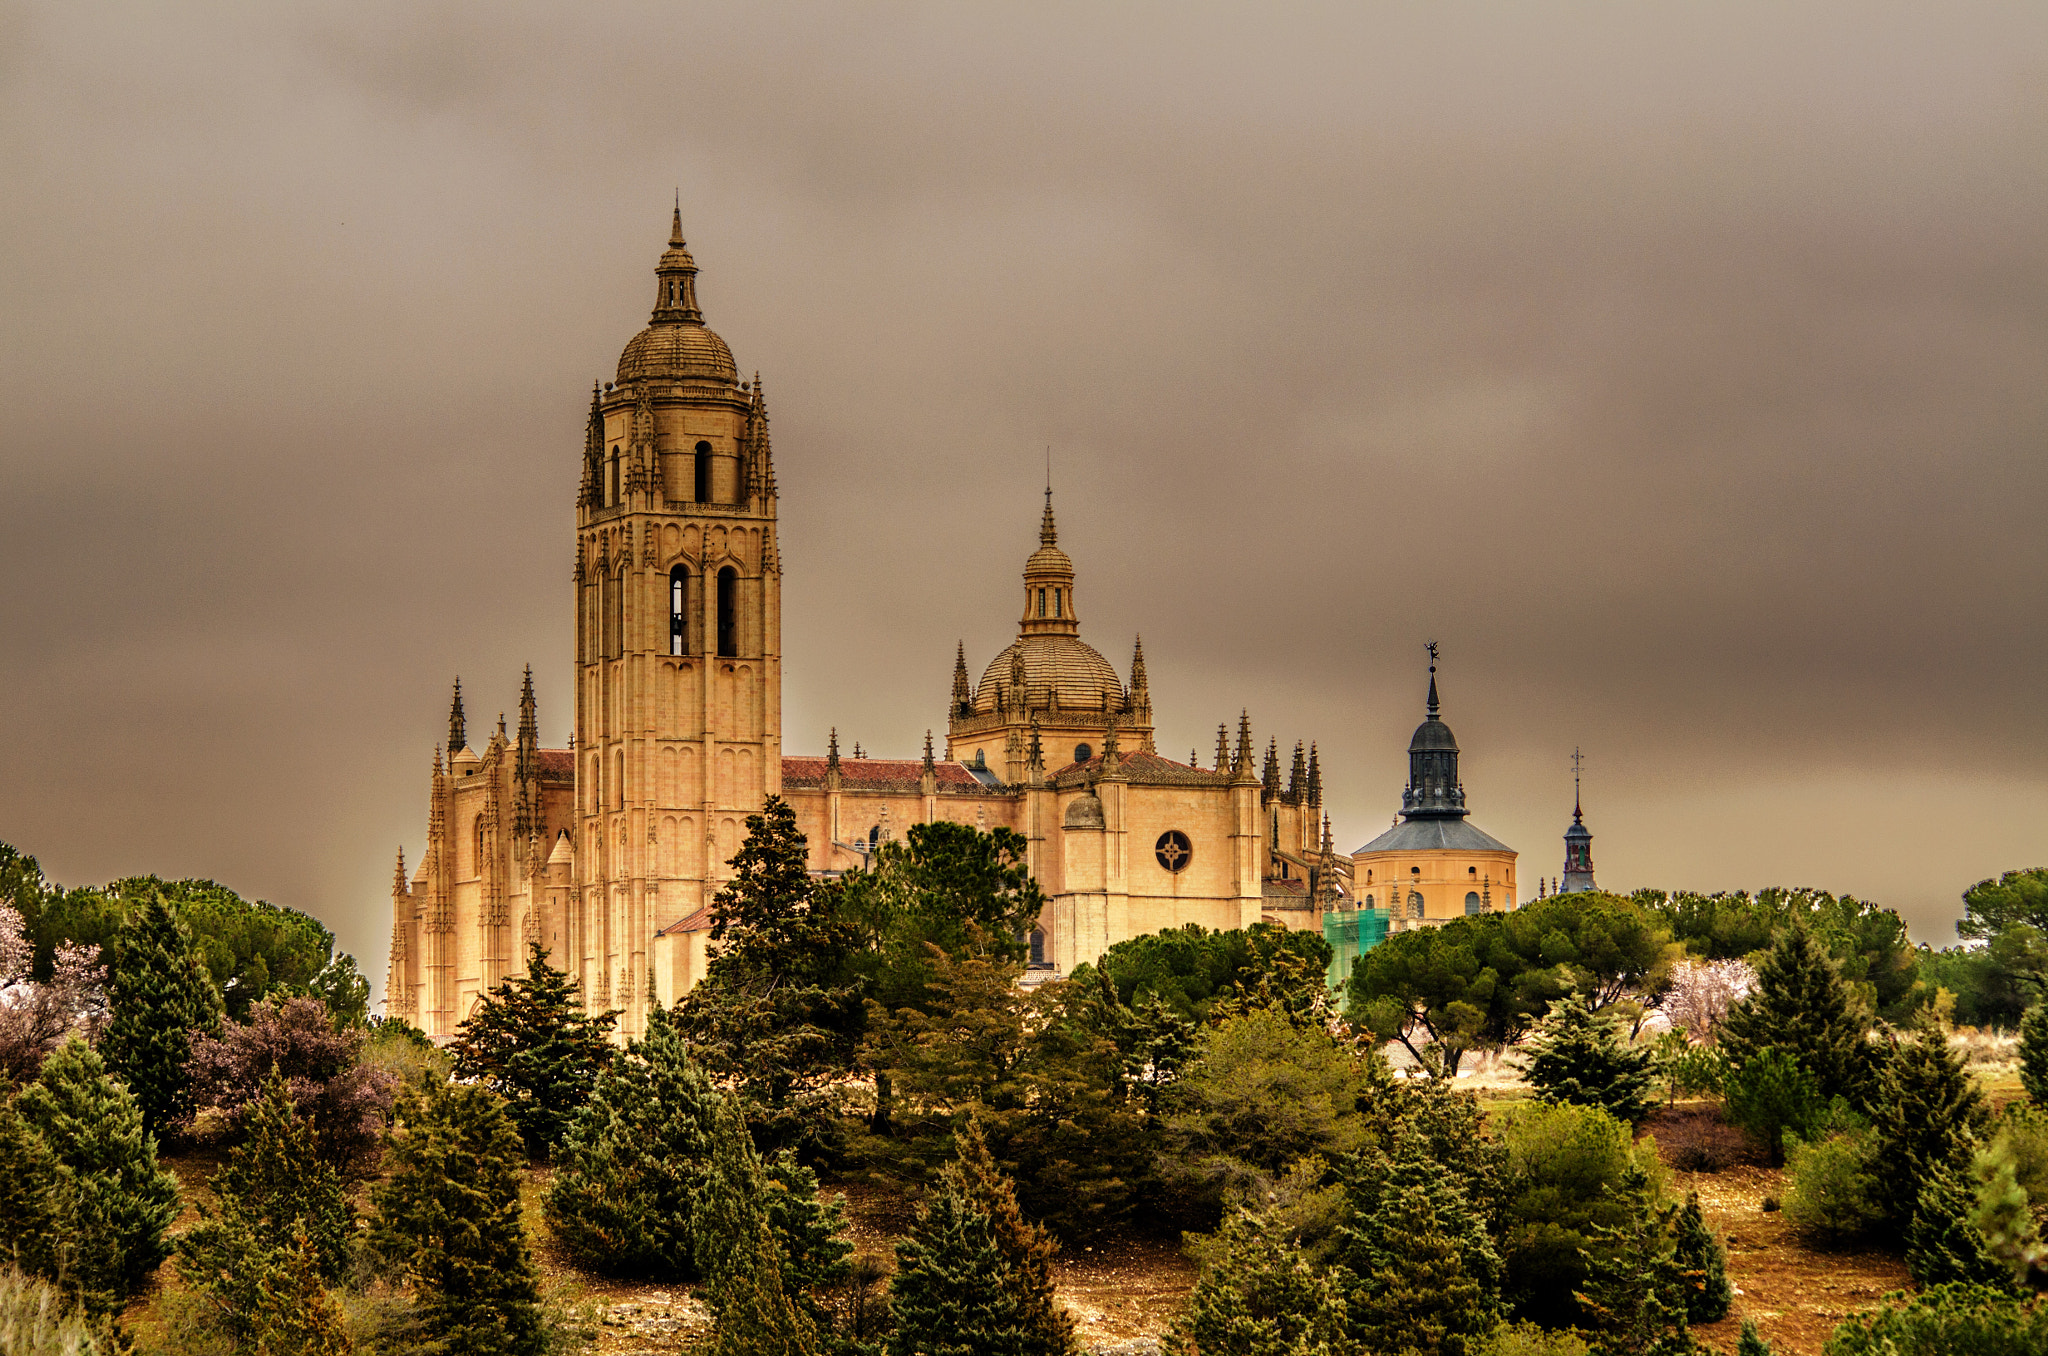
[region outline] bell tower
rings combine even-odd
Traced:
[[[762,383],[741,380],[726,343],[705,325],[696,292],[697,267],[683,237],[678,206],[666,250],[657,262],[657,297],[648,325],[625,346],[614,380],[592,390],[577,508],[575,759],[579,839],[562,963],[578,980],[591,1010],[620,1009],[622,1035],[642,1034],[649,1008],[655,933],[706,905],[727,878],[748,817],[781,788],[780,671],[780,569],[776,538],[776,491]]]

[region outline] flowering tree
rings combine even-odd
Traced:
[[[194,1111],[219,1110],[231,1134],[242,1134],[247,1117],[260,1107],[266,1078],[274,1069],[286,1082],[296,1115],[309,1122],[321,1153],[337,1165],[346,1165],[373,1145],[389,1120],[398,1078],[389,1071],[363,1064],[359,1058],[367,1036],[360,1027],[335,1027],[325,1003],[313,998],[297,997],[254,1003],[246,1023],[226,1023],[217,1035],[194,1037],[188,1064]]]
[[[20,912],[9,902],[0,901],[0,1090],[34,1079],[45,1057],[75,1031],[89,1041],[95,1040],[106,1016],[105,971],[96,945],[63,945],[56,949],[51,980],[41,984],[32,978],[34,947]]]
[[[1755,989],[1758,976],[1747,962],[1737,959],[1708,961],[1684,960],[1672,968],[1669,992],[1663,1002],[1664,1011],[1675,1028],[1683,1030],[1695,1044],[1713,1044],[1719,1027],[1733,1007]]]

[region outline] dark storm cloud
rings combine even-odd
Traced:
[[[319,912],[379,972],[391,847],[419,850],[427,760],[457,671],[482,722],[513,706],[520,664],[534,661],[548,739],[566,736],[570,511],[585,391],[643,319],[671,186],[680,183],[709,320],[767,381],[784,502],[787,748],[816,750],[829,723],[876,751],[910,752],[941,713],[956,638],[979,666],[1006,641],[1048,442],[1088,636],[1122,666],[1142,630],[1168,752],[1212,749],[1214,725],[1249,705],[1260,734],[1321,741],[1342,845],[1364,841],[1395,807],[1424,638],[1438,637],[1477,820],[1523,851],[1525,875],[1555,871],[1571,747],[1584,745],[1603,882],[1727,887],[1810,882],[1899,904],[1931,939],[1978,875],[2048,858],[2042,508],[2048,501],[2048,15],[2037,6],[817,7],[390,6],[0,7],[0,608],[0,687],[14,720],[0,772],[0,832],[70,882],[141,870],[203,874]]]

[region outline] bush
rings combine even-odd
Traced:
[[[12,1356],[102,1356],[118,1349],[104,1328],[67,1306],[61,1293],[52,1285],[10,1266],[0,1265],[0,1351]]]
[[[1898,1293],[1887,1296],[1892,1305],[1874,1314],[1851,1317],[1837,1328],[1824,1347],[1824,1356],[2000,1356],[2048,1351],[2048,1305],[2028,1304],[2007,1292],[1965,1285],[1940,1285],[1914,1295]]]
[[[288,1084],[294,1113],[310,1127],[324,1158],[343,1166],[374,1146],[388,1122],[398,1079],[391,1071],[360,1059],[367,1037],[360,1028],[335,1026],[327,1007],[317,998],[298,997],[257,1003],[250,1008],[247,1023],[229,1023],[217,1035],[194,1038],[188,1067],[193,1111],[219,1109],[234,1137],[244,1133],[246,1119],[264,1096],[267,1077],[276,1072]]]
[[[1875,1195],[1876,1137],[1865,1128],[1834,1134],[1810,1143],[1795,1142],[1788,1153],[1787,1188],[1784,1206],[1787,1219],[1804,1233],[1821,1242],[1838,1245],[1866,1238],[1885,1217]]]
[[[1674,1100],[1683,1097],[1721,1097],[1729,1068],[1728,1061],[1716,1046],[1691,1044],[1679,1033],[1673,1032],[1660,1039],[1662,1072],[1669,1097]]]
[[[1688,1320],[1693,1323],[1715,1322],[1726,1316],[1732,1304],[1733,1288],[1726,1275],[1726,1251],[1718,1237],[1706,1226],[1697,1193],[1693,1192],[1676,1218],[1674,1259],[1687,1275],[1686,1308]]]
[[[1803,1068],[1797,1055],[1786,1049],[1765,1046],[1729,1072],[1723,1085],[1728,1117],[1752,1135],[1774,1166],[1784,1163],[1786,1134],[1810,1138],[1822,1122],[1827,1109],[1816,1080]]]
[[[1592,1348],[1577,1330],[1553,1331],[1531,1322],[1521,1322],[1502,1326],[1472,1349],[1472,1356],[1592,1356]]]
[[[1652,1142],[1632,1143],[1628,1127],[1601,1110],[1564,1105],[1529,1104],[1517,1109],[1503,1124],[1500,1136],[1508,1154],[1505,1175],[1507,1194],[1498,1245],[1507,1271],[1505,1291],[1519,1316],[1559,1327],[1581,1318],[1573,1294],[1585,1284],[1586,1264],[1582,1249],[1599,1247],[1598,1232],[1629,1226],[1660,1197],[1664,1173]]]
[[[1743,1131],[1723,1120],[1718,1108],[1695,1106],[1669,1109],[1655,1114],[1647,1124],[1653,1132],[1662,1158],[1669,1166],[1680,1171],[1717,1173],[1735,1164],[1747,1161],[1751,1155],[1750,1141]]]

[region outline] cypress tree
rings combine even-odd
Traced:
[[[581,1265],[609,1274],[681,1281],[698,1275],[692,1261],[691,1204],[703,1183],[720,1095],[690,1058],[683,1039],[667,1012],[656,1009],[645,1036],[608,1064],[556,1154],[557,1169],[545,1198],[545,1214],[556,1237]]]
[[[781,1251],[783,1289],[819,1334],[828,1333],[834,1323],[822,1298],[852,1275],[851,1244],[845,1239],[844,1197],[820,1198],[816,1173],[799,1162],[790,1150],[785,1150],[764,1162],[765,1214],[771,1232]]]
[[[1170,1330],[1166,1350],[1199,1352],[1203,1356],[1308,1356],[1352,1349],[1346,1335],[1346,1307],[1334,1276],[1312,1271],[1275,1212],[1254,1213],[1234,1208],[1214,1236],[1218,1250],[1197,1279],[1184,1308]]]
[[[1632,1125],[1640,1121],[1653,1103],[1654,1057],[1648,1049],[1634,1049],[1621,1038],[1611,1015],[1593,1013],[1580,998],[1569,997],[1557,1003],[1529,1041],[1529,1053],[1524,1061],[1525,1077],[1544,1100],[1597,1107]]]
[[[10,1262],[25,1273],[46,1279],[69,1298],[77,1299],[76,1250],[76,1185],[70,1171],[20,1113],[12,1096],[0,1101],[0,1219],[7,1226],[0,1230],[0,1262]]]
[[[154,1138],[145,1131],[141,1110],[127,1088],[110,1076],[98,1055],[75,1036],[46,1059],[37,1080],[17,1096],[20,1114],[73,1177],[76,1207],[77,1276],[89,1307],[100,1313],[115,1309],[143,1289],[172,1246],[165,1233],[180,1209],[177,1179],[158,1165]]]
[[[1373,1267],[1353,1290],[1349,1304],[1350,1330],[1367,1350],[1412,1353],[1416,1356],[1467,1356],[1497,1324],[1497,1290],[1490,1291],[1464,1264],[1462,1240],[1454,1237],[1439,1217],[1428,1187],[1416,1181],[1387,1189],[1369,1227],[1377,1237]]]
[[[1505,1269],[1480,1208],[1472,1200],[1455,1159],[1447,1161],[1426,1132],[1412,1120],[1404,1123],[1395,1153],[1367,1152],[1343,1171],[1345,1220],[1337,1228],[1338,1258],[1358,1283],[1350,1292],[1354,1309],[1403,1266],[1412,1225],[1406,1217],[1414,1208],[1400,1204],[1404,1192],[1419,1191],[1426,1201],[1432,1226],[1443,1233],[1455,1250],[1460,1274],[1476,1287],[1476,1297],[1465,1303],[1475,1332],[1487,1331],[1497,1318]]]
[[[1922,1028],[1918,1038],[1900,1047],[1890,1060],[1869,1111],[1878,1146],[1873,1159],[1886,1169],[1876,1176],[1874,1195],[1894,1228],[1903,1235],[1910,1226],[1923,1189],[1937,1166],[1965,1173],[1976,1137],[1988,1121],[1988,1107],[1962,1062],[1940,1031],[1930,1025]]]
[[[957,1173],[948,1172],[920,1211],[911,1232],[896,1244],[897,1269],[891,1285],[891,1307],[895,1325],[889,1341],[889,1356],[1024,1356],[1035,1349],[1027,1334],[1021,1296],[1011,1282],[1011,1269],[995,1239],[991,1219],[976,1206]]]
[[[1753,1320],[1744,1317],[1741,1324],[1740,1333],[1735,1356],[1774,1356],[1772,1346],[1760,1336]]]
[[[2021,1082],[2030,1101],[2037,1107],[2048,1108],[2048,1000],[2031,1006],[2023,1016],[2020,1028],[2019,1053]]]
[[[193,1032],[211,1034],[219,1028],[222,998],[192,943],[190,934],[159,891],[151,890],[114,937],[107,990],[111,1018],[98,1046],[110,1071],[124,1081],[140,1108],[146,1133],[158,1134],[188,1112],[190,1039]]]
[[[713,1126],[711,1161],[690,1208],[693,1252],[698,1271],[707,1278],[709,1303],[714,1315],[713,1349],[722,1356],[808,1356],[816,1350],[816,1331],[807,1315],[793,1302],[784,1285],[785,1254],[774,1235],[765,1198],[765,1177],[736,1098],[721,1097]]]
[[[1602,1246],[1581,1250],[1587,1267],[1585,1289],[1576,1294],[1601,1356],[1685,1356],[1696,1351],[1687,1322],[1689,1279],[1675,1255],[1670,1238],[1673,1209],[1640,1209],[1634,1220],[1617,1227],[1594,1230]]]
[[[1756,990],[1730,1011],[1717,1036],[1717,1045],[1733,1066],[1741,1067],[1755,1054],[1771,1046],[1791,1052],[1817,1083],[1824,1100],[1841,1094],[1859,1102],[1865,1092],[1869,1057],[1865,1049],[1868,1022],[1857,1011],[1832,959],[1814,938],[1805,919],[1797,916],[1779,933],[1758,970]]]
[[[1970,1217],[1978,1204],[1966,1178],[1951,1163],[1937,1162],[1926,1174],[1907,1233],[1906,1261],[1914,1281],[1923,1288],[1951,1282],[2008,1289],[2014,1280],[2011,1268],[1991,1254],[1985,1237]]]
[[[505,981],[482,999],[471,1016],[461,1023],[450,1049],[456,1078],[480,1081],[500,1096],[530,1155],[546,1156],[558,1145],[614,1053],[609,1037],[617,1012],[588,1016],[568,975],[546,964],[547,952],[537,943],[530,943],[527,975]]]
[[[1726,1250],[1714,1233],[1707,1228],[1696,1191],[1688,1194],[1687,1202],[1676,1217],[1674,1259],[1687,1278],[1686,1307],[1688,1321],[1695,1324],[1716,1322],[1726,1316],[1732,1304],[1733,1290],[1726,1273]]]
[[[272,1269],[261,1284],[264,1320],[256,1348],[260,1356],[347,1356],[353,1349],[338,1305],[322,1284],[322,1264],[318,1248],[303,1231],[294,1236],[293,1245],[281,1251],[282,1264]]]
[[[396,1127],[386,1139],[393,1170],[373,1194],[377,1212],[371,1238],[380,1252],[398,1266],[417,1292],[423,1329],[444,1356],[540,1356],[548,1344],[538,1301],[538,1277],[520,1218],[519,1175],[524,1159],[520,1138],[499,1097],[483,1087],[426,1083],[402,1095],[397,1107],[403,1134]]]

